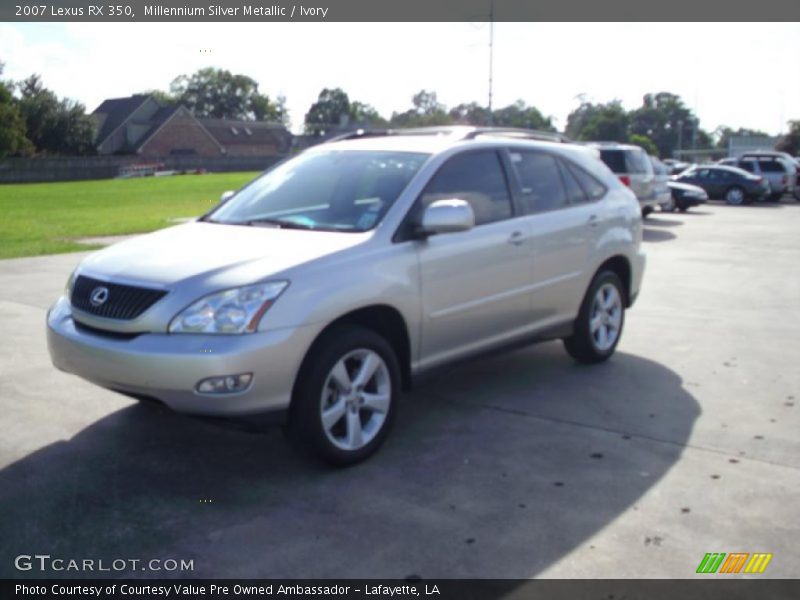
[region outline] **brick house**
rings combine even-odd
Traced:
[[[105,100],[92,114],[97,123],[96,147],[99,154],[135,154],[149,158],[172,156],[258,156],[271,157],[286,153],[291,145],[291,135],[283,125],[257,121],[240,121],[196,118],[185,106],[165,106],[152,96],[141,94],[128,97]]]

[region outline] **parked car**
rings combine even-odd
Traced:
[[[663,161],[667,166],[669,170],[669,175],[676,175],[680,173],[689,168],[692,164],[688,162],[682,161],[675,159],[664,159]]]
[[[739,157],[739,168],[762,177],[768,181],[771,191],[770,200],[777,201],[785,194],[794,194],[797,178],[797,170],[790,156],[781,152],[749,152]]]
[[[698,186],[676,181],[669,181],[667,184],[671,192],[672,198],[672,208],[667,210],[678,210],[681,212],[686,212],[691,207],[700,205],[708,200],[708,195],[704,189]]]
[[[703,188],[711,199],[723,199],[729,204],[734,205],[747,204],[752,202],[765,200],[769,197],[770,189],[768,182],[762,177],[751,174],[739,168],[721,165],[700,165],[691,168],[677,176],[674,181],[692,184]]]
[[[671,212],[674,208],[672,193],[668,185],[669,177],[668,167],[655,156],[650,155],[649,158],[652,164],[654,173],[654,188],[657,203],[662,210]]]
[[[599,149],[601,159],[618,178],[624,184],[632,190],[638,199],[643,217],[647,217],[658,205],[658,200],[655,187],[655,176],[652,164],[647,154],[641,147],[613,142],[592,142],[588,145]]]
[[[761,151],[746,153],[739,157],[723,159],[718,164],[735,166],[768,180],[771,190],[769,199],[776,202],[785,194],[794,194],[796,186],[797,172],[796,167],[789,154],[774,152]]]
[[[625,312],[639,294],[644,266],[640,209],[633,194],[584,146],[507,137],[492,129],[454,128],[448,135],[390,134],[317,145],[263,174],[198,220],[113,245],[83,260],[68,280],[66,292],[47,313],[47,344],[55,366],[99,385],[137,398],[154,399],[178,412],[219,417],[279,415],[290,437],[328,462],[343,466],[366,458],[383,443],[396,414],[400,391],[420,374],[459,359],[520,342],[562,338],[566,351],[578,362],[595,363],[609,359],[621,337]]]

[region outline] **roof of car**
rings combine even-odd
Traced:
[[[630,150],[643,151],[643,148],[639,146],[630,144],[625,144],[617,142],[598,142],[594,141],[592,142],[586,142],[585,145],[597,148],[601,150]]]
[[[729,172],[734,173],[738,175],[745,175],[750,176],[752,174],[745,170],[740,168],[726,165],[717,164],[707,164],[693,165],[693,170],[708,169],[717,170]]]
[[[458,145],[472,145],[481,142],[496,142],[500,141],[514,145],[523,141],[527,145],[546,147],[561,146],[568,140],[559,134],[529,130],[497,128],[484,128],[460,126],[427,128],[403,130],[386,130],[343,136],[313,147],[308,151],[345,150],[395,151],[408,152],[436,153]]]

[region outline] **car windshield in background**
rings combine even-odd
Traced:
[[[428,157],[423,153],[353,151],[329,151],[304,154],[278,166],[257,179],[241,190],[228,202],[209,215],[206,220],[221,223],[349,232],[362,232],[375,227]]]

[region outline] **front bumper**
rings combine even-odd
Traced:
[[[145,333],[129,339],[108,336],[76,327],[67,299],[62,298],[49,310],[47,318],[47,341],[52,362],[59,369],[79,376],[103,387],[133,395],[155,398],[176,411],[190,414],[225,417],[243,416],[285,409],[289,406],[292,388],[302,361],[317,334],[316,328],[309,326],[282,329],[242,335],[210,335]],[[249,388],[240,392],[228,394],[200,394],[194,388],[203,378],[253,372],[253,380]]]

